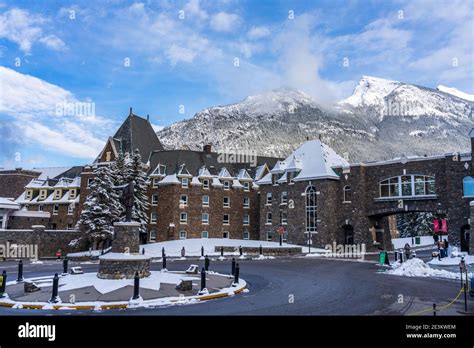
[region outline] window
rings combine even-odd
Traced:
[[[269,192],[266,195],[266,203],[267,205],[271,205],[272,203],[272,194],[273,193]]]
[[[201,234],[201,238],[208,238],[209,236],[208,231],[202,231]]]
[[[189,184],[188,178],[182,178],[181,183],[182,188],[188,188]]]
[[[267,233],[267,241],[272,241],[272,234],[271,233]]]
[[[230,206],[230,197],[226,196],[224,197],[223,198],[223,207],[225,208],[229,208]]]
[[[281,210],[280,213],[280,225],[287,225],[287,211],[285,210]]]
[[[209,224],[209,213],[202,213],[202,224]]]
[[[402,176],[394,177],[386,179],[380,182],[379,186],[380,188],[380,198],[391,197],[409,197],[431,195],[435,195],[435,180],[433,176],[417,175],[404,175]]]
[[[230,215],[228,214],[224,214],[223,217],[223,224],[229,224],[230,222]]]
[[[224,181],[223,184],[224,190],[229,190],[230,188],[230,182],[228,181]]]
[[[180,206],[187,206],[188,204],[188,196],[184,194],[183,193],[180,197],[180,201],[179,202]]]
[[[202,179],[202,184],[204,189],[209,189],[209,180],[205,179],[203,181]]]
[[[77,194],[77,193],[76,189],[71,189],[69,192],[69,199],[71,199],[71,200],[76,198]]]
[[[244,197],[243,200],[243,207],[246,208],[250,208],[250,201],[249,197]]]
[[[94,178],[88,178],[87,181],[87,188],[89,189],[91,186],[93,179]]]
[[[46,199],[47,194],[47,190],[40,190],[39,199],[42,200]]]
[[[224,239],[228,239],[230,237],[230,233],[228,231],[224,231],[223,233],[223,237]]]
[[[209,196],[207,195],[203,195],[202,198],[202,206],[207,207],[209,206]]]
[[[152,224],[156,224],[157,220],[157,214],[156,212],[152,212],[150,216],[150,223]]]
[[[42,205],[38,205],[38,211],[42,212],[44,210],[44,206]]]
[[[305,192],[306,198],[306,232],[316,232],[317,228],[317,195],[316,190],[314,186],[308,186]]]
[[[271,212],[267,212],[266,217],[266,224],[272,224],[272,214]]]
[[[468,197],[469,196],[474,196],[474,178],[473,178],[469,176],[463,178],[463,191],[464,196]]]
[[[53,215],[58,215],[59,207],[60,206],[56,204],[54,205],[53,206]]]
[[[73,225],[70,223],[67,224],[67,229],[69,230],[73,229]]]
[[[153,188],[157,188],[158,187],[159,179],[157,178],[153,178],[152,182],[152,186]]]
[[[180,215],[180,222],[183,223],[187,223],[187,213],[185,212],[181,212]]]
[[[351,201],[351,187],[347,185],[343,187],[343,202],[350,203]]]
[[[288,202],[288,192],[284,191],[282,192],[281,193],[281,204],[287,204]]]
[[[181,230],[179,233],[179,238],[182,239],[186,239],[187,237],[187,232],[185,230]]]
[[[33,193],[32,190],[27,190],[25,194],[25,199],[27,200],[31,200],[32,198]]]
[[[250,183],[246,181],[246,182],[243,183],[244,188],[245,189],[243,190],[248,192],[250,189]]]
[[[58,190],[58,189],[54,191],[54,199],[57,200],[61,198],[61,190]]]
[[[110,162],[111,160],[111,151],[107,151],[106,154],[106,162]]]
[[[158,194],[154,194],[152,195],[151,204],[155,206],[158,204]]]
[[[156,230],[151,230],[150,233],[150,237],[149,237],[151,241],[155,241],[156,239]]]
[[[70,204],[69,206],[68,204],[68,209],[67,214],[69,215],[73,215],[74,209],[74,204]]]
[[[249,233],[246,229],[243,233],[243,238],[244,240],[248,240],[249,238]]]
[[[250,218],[249,214],[244,214],[243,217],[243,225],[249,225],[250,223]]]

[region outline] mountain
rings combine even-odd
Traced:
[[[191,119],[181,121],[164,128],[157,133],[166,148],[179,148],[202,149],[203,145],[211,143],[215,150],[230,152],[256,150],[257,154],[285,157],[307,139],[316,139],[321,136],[322,141],[352,162],[391,158],[402,154],[413,155],[426,155],[469,150],[468,132],[474,125],[472,117],[473,102],[459,96],[468,95],[460,91],[444,89],[433,89],[364,75],[350,97],[332,106],[323,106],[302,91],[286,88],[277,89],[248,97],[239,103],[208,108],[199,112]]]

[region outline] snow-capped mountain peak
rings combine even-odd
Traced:
[[[339,102],[340,105],[346,104],[350,105],[354,107],[358,107],[363,105],[368,106],[378,105],[382,103],[384,97],[392,92],[396,88],[400,85],[400,82],[376,77],[368,76],[362,76],[362,77],[351,96]]]
[[[466,93],[457,89],[453,87],[448,87],[441,85],[440,84],[437,88],[437,90],[463,99],[466,100],[473,102],[474,102],[474,95]]]

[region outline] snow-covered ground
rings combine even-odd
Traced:
[[[189,239],[168,241],[142,245],[140,246],[140,250],[145,249],[145,255],[155,257],[161,257],[163,246],[167,257],[181,257],[181,250],[184,246],[186,256],[201,256],[201,247],[204,247],[204,255],[215,256],[220,255],[220,251],[215,251],[215,246],[232,247],[236,248],[234,252],[224,252],[225,255],[239,255],[238,246],[259,248],[260,244],[264,248],[280,248],[279,243],[266,241],[254,240],[226,239],[214,238],[195,238]],[[295,245],[283,243],[281,247],[299,247]]]
[[[434,247],[434,240],[432,236],[421,236],[420,239],[420,244],[412,244],[412,239],[411,237],[403,238],[398,238],[392,239],[392,243],[395,249],[403,248],[407,242],[410,246],[424,246],[433,245]],[[442,238],[446,238],[448,237],[444,237]]]
[[[441,270],[432,268],[422,260],[418,258],[414,258],[402,263],[397,262],[392,264],[392,268],[384,273],[400,276],[415,277],[434,277],[454,279],[460,279],[460,273],[450,272],[445,270]],[[472,273],[468,274],[469,280],[472,276]]]
[[[86,256],[93,257],[97,257],[101,255],[102,251],[102,249],[97,249],[99,250],[91,250],[80,252],[72,253],[68,253],[67,256],[70,257],[88,257]],[[104,249],[104,253],[109,252],[107,251],[111,250],[111,247],[108,247],[110,248]]]
[[[464,252],[459,252],[461,253],[453,252],[455,253],[450,253],[450,257],[445,257],[440,260],[437,258],[433,258],[430,262],[429,260],[428,264],[440,266],[458,266],[461,260],[461,257],[464,257],[466,264],[471,265],[469,264],[474,264],[474,255],[468,255],[468,254]]]

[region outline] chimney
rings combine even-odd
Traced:
[[[132,107],[130,107],[129,116],[132,116],[133,115],[132,111]]]
[[[206,144],[205,146],[204,144],[203,151],[206,153],[211,153],[212,145],[210,144]]]
[[[149,114],[147,114],[147,120],[149,123]]]

